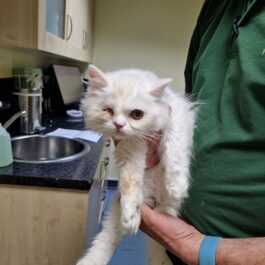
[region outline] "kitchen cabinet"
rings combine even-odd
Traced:
[[[85,62],[91,61],[92,37],[92,10],[93,0],[19,0],[21,1],[12,0],[8,1],[2,1],[0,12],[0,45],[10,47],[26,48],[43,51],[62,56]]]
[[[102,206],[104,202],[104,189],[106,173],[108,169],[108,161],[110,141],[101,139],[98,143],[90,143],[92,149],[88,154],[90,162],[86,158],[82,158],[78,163],[75,161],[54,165],[54,167],[66,174],[71,171],[72,178],[60,179],[59,175],[52,177],[53,164],[47,165],[50,171],[50,176],[45,178],[39,177],[30,177],[33,186],[27,185],[20,185],[27,176],[21,177],[17,184],[0,184],[0,200],[1,204],[0,219],[0,264],[17,265],[73,265],[83,254],[87,245],[87,240],[88,236],[97,233],[101,216]],[[86,179],[85,173],[90,169],[83,169],[81,167],[90,163],[95,159],[92,179]],[[92,182],[92,186],[87,190],[79,189],[77,183]],[[4,173],[0,174],[0,180],[4,181],[8,178],[16,179],[16,176],[8,176]],[[57,188],[53,186],[57,182],[64,186],[67,183],[67,188]],[[76,181],[75,189],[68,187]],[[82,177],[78,177],[80,169],[83,175]],[[71,170],[68,164],[73,164]],[[12,165],[6,170],[12,169]],[[47,178],[47,182],[43,181]]]
[[[86,239],[87,212],[88,204],[88,192],[65,189],[55,189],[14,185],[0,185],[0,199],[1,203],[0,222],[1,231],[0,232],[0,264],[17,265],[73,265],[82,254]]]

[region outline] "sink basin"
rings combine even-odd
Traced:
[[[90,147],[89,144],[83,141],[75,139],[70,139],[62,137],[55,136],[41,135],[33,135],[29,136],[21,136],[12,138],[12,144],[13,158],[15,162],[34,163],[52,163],[63,162],[73,160],[82,157],[90,151]]]

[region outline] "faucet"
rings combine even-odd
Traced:
[[[6,129],[18,118],[22,116],[25,116],[27,112],[25,110],[21,110],[23,111],[20,111],[16,113],[4,123],[3,127]]]

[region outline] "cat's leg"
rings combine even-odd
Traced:
[[[145,142],[136,140],[134,141],[121,141],[117,147],[117,160],[119,168],[120,177],[119,184],[119,188],[121,196],[120,202],[121,212],[121,223],[123,227],[127,232],[134,233],[138,231],[140,223],[140,206],[143,201],[143,182],[145,165],[146,153],[146,146]]]
[[[124,170],[124,175],[121,175],[120,183],[119,186],[121,194],[120,204],[121,210],[121,224],[125,230],[131,233],[135,233],[138,231],[140,223],[140,205],[142,204],[143,200],[141,176],[135,169],[128,165]]]
[[[159,212],[164,212],[168,214],[173,216],[177,216],[179,207],[178,208],[175,201],[178,200],[170,197],[168,191],[169,187],[166,187],[165,183],[168,178],[165,173],[164,164],[160,163],[152,168],[147,170],[145,175],[144,182],[144,201],[152,208]],[[170,183],[174,183],[175,180],[171,180]]]
[[[172,265],[172,263],[169,258],[164,247],[154,240],[150,238],[149,237],[148,244],[148,265]]]
[[[92,243],[92,246],[83,257],[78,261],[77,265],[106,265],[111,258],[116,248],[120,242],[123,235],[124,235],[124,231],[120,224],[120,208],[119,201],[120,197],[118,193],[113,200],[112,207],[109,213],[103,223],[103,227]]]
[[[164,176],[165,186],[168,196],[168,200],[173,208],[179,209],[183,200],[187,195],[189,183],[189,169],[191,153],[191,141],[189,138],[189,136],[182,132],[181,136],[179,131],[174,126],[170,130],[165,137],[163,141],[163,163],[165,172]]]

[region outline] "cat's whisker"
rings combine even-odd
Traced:
[[[137,130],[136,133],[137,137],[140,138],[144,139],[145,140],[151,136],[147,133],[143,131]]]
[[[136,138],[140,140],[141,142],[145,143],[146,142],[146,138],[143,137],[139,135],[136,135]]]
[[[139,135],[139,138],[141,138],[145,140],[146,142],[147,138],[149,142],[153,144],[158,144],[160,141],[160,135],[157,133],[151,132],[153,131],[148,131],[136,130],[138,135]]]
[[[93,124],[89,123],[88,122],[89,126],[88,125],[89,129],[97,132],[105,134],[103,133],[107,131],[106,130],[104,126],[101,125],[103,124],[95,124],[95,123]]]

